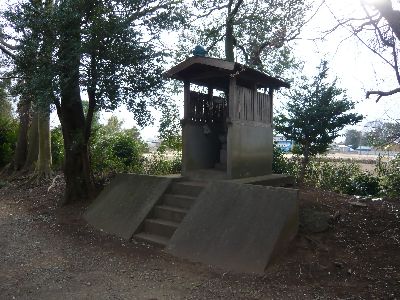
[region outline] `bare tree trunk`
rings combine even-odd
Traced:
[[[234,62],[235,59],[234,54],[235,39],[234,34],[234,25],[235,17],[238,12],[238,11],[244,0],[239,0],[235,3],[234,4],[235,0],[229,0],[228,5],[228,13],[225,26],[225,57],[227,61]]]
[[[19,104],[18,110],[19,114],[19,127],[17,143],[11,171],[18,171],[22,169],[25,163],[27,157],[28,147],[28,133],[30,120],[31,118],[30,113],[31,101],[26,98],[22,98]]]
[[[31,125],[28,131],[28,145],[27,154],[23,170],[29,172],[34,170],[36,161],[37,161],[39,149],[39,145],[38,124],[38,114],[39,113],[35,112],[32,119]]]
[[[79,13],[77,15],[65,21],[61,29],[62,34],[60,38],[60,60],[62,63],[60,81],[61,79],[61,102],[55,101],[59,117],[61,122],[64,141],[65,157],[65,163],[64,172],[66,184],[65,198],[63,204],[67,204],[78,201],[83,201],[94,197],[94,185],[89,158],[88,143],[86,128],[87,124],[85,118],[80,93],[79,77],[80,57],[80,22]]]
[[[36,164],[35,175],[39,181],[42,178],[51,178],[51,164],[52,160],[51,153],[50,127],[50,117],[49,112],[40,112],[38,120],[38,137],[39,139],[37,163]]]
[[[233,22],[232,18],[228,18],[226,22],[226,26],[225,43],[225,57],[227,61],[234,62],[234,41],[233,30],[234,30],[233,26]]]

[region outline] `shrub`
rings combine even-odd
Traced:
[[[353,195],[369,196],[374,196],[380,194],[382,190],[381,185],[381,177],[370,174],[361,170],[359,165],[354,162],[348,161],[334,162],[317,159],[312,159],[307,167],[304,184],[325,190]],[[273,170],[277,173],[288,174],[293,176],[297,179],[299,173],[301,162],[300,158],[296,156],[287,159],[279,149],[274,149],[274,155]],[[390,172],[391,176],[386,170],[387,175],[386,180],[387,184],[386,191],[393,191],[393,194],[400,192],[400,177],[398,172]],[[400,158],[398,167],[400,168]]]
[[[381,190],[380,185],[380,177],[374,176],[368,172],[361,172],[351,177],[347,185],[345,190],[343,192],[347,194],[353,195],[368,196],[375,196],[379,194]]]
[[[56,127],[51,130],[51,148],[52,160],[52,164],[54,168],[61,169],[63,164],[64,158],[64,145],[62,131],[60,126]]]
[[[314,185],[319,188],[336,192],[341,193],[345,193],[348,184],[351,179],[355,174],[359,174],[361,172],[360,167],[356,164],[352,162],[342,162],[338,163],[334,162],[319,161],[314,159],[310,163],[306,175],[305,182],[309,184]]]
[[[126,131],[117,132],[109,135],[99,130],[96,137],[93,140],[91,146],[91,159],[94,173],[101,177],[110,174],[125,172],[132,172],[139,173],[143,172],[143,162],[142,155],[146,148],[143,142],[132,137],[130,133]]]
[[[156,153],[146,159],[145,166],[145,173],[149,175],[159,175],[176,174],[181,172],[182,168],[182,163],[180,154],[175,156],[171,159],[160,153]]]
[[[393,159],[388,163],[387,164],[385,169],[381,178],[381,185],[383,194],[384,194],[390,197],[399,197],[400,193],[400,155],[397,156],[397,157]]]
[[[272,169],[273,173],[280,174],[285,174],[287,171],[287,159],[285,159],[284,154],[281,148],[279,148],[274,142],[273,147],[273,154]]]
[[[285,158],[284,153],[281,148],[280,148],[275,144],[274,143],[273,150],[272,172],[278,174],[287,174],[292,176],[296,178],[297,179],[299,172],[300,169],[299,158],[298,156],[294,156],[291,158]]]
[[[17,121],[11,118],[5,118],[1,117],[0,120],[0,168],[11,162],[14,152],[17,139],[18,124]]]

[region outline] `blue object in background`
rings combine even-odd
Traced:
[[[197,45],[194,49],[193,51],[193,55],[195,56],[199,56],[204,57],[206,56],[207,52],[202,46]]]

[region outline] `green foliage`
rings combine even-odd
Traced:
[[[344,193],[352,195],[357,195],[366,196],[370,195],[373,196],[377,195],[381,192],[380,179],[378,176],[373,175],[368,172],[361,172],[356,174],[351,177],[346,189]]]
[[[357,163],[345,161],[337,162],[331,162],[319,159],[312,159],[309,164],[305,175],[304,184],[321,189],[350,195],[373,196],[384,194],[385,195],[394,196],[397,182],[398,193],[400,190],[400,177],[395,172],[391,172],[389,177],[375,176],[367,172],[362,171]],[[301,166],[301,161],[298,157],[286,158],[282,155],[278,157],[279,164],[278,173],[293,175],[298,182]],[[389,189],[382,188],[385,182],[389,182],[390,190],[394,193],[388,193]]]
[[[393,159],[387,164],[385,169],[383,173],[381,182],[383,193],[391,197],[399,197],[400,193],[400,155],[397,156],[397,157]]]
[[[353,129],[349,129],[351,130],[347,130],[345,136],[345,145],[351,145],[353,149],[354,149],[358,148],[361,144],[362,136],[363,138],[363,133],[360,131]]]
[[[8,98],[8,94],[6,90],[7,86],[8,86],[8,82],[0,81],[0,118],[9,119],[13,117],[12,114],[12,106]]]
[[[10,82],[2,80],[0,83],[0,168],[11,162],[13,157],[16,144],[17,140],[18,126],[18,122],[14,117],[12,113],[12,105],[9,99],[8,87]]]
[[[371,122],[368,122],[366,126],[367,129],[365,135],[365,140],[368,145],[382,148],[383,147],[392,144],[396,142],[398,143],[400,139],[400,123],[396,122],[388,122],[375,121]]]
[[[54,168],[61,169],[63,165],[64,159],[64,145],[61,127],[59,126],[52,129],[51,130],[51,149],[52,161],[52,165]]]
[[[160,153],[155,154],[145,159],[144,165],[145,163],[145,168],[144,173],[151,175],[158,175],[177,174],[181,173],[182,166],[181,157],[178,155],[170,158]]]
[[[17,140],[18,122],[11,118],[5,118],[1,117],[0,120],[0,168],[11,162],[14,152]]]
[[[273,156],[272,169],[273,173],[280,174],[286,174],[291,175],[295,177],[297,177],[299,171],[298,168],[299,165],[295,162],[297,157],[292,157],[291,159],[285,158],[284,153],[280,147],[278,147],[274,142],[273,149]]]
[[[115,116],[111,116],[106,125],[98,124],[94,130],[91,141],[91,159],[94,173],[101,177],[111,174],[125,172],[143,173],[143,161],[142,156],[148,149],[147,145],[141,140],[137,130],[135,128],[131,129],[121,129],[122,124]]]
[[[247,1],[237,0],[230,1],[224,0],[211,1],[207,0],[195,0],[188,12],[193,16],[185,31],[180,34],[178,60],[190,55],[195,45],[202,45],[206,47],[210,56],[222,58],[232,61],[238,61],[259,69],[275,76],[280,75],[295,65],[294,60],[287,42],[295,38],[306,21],[304,16],[311,7],[309,3],[301,0],[279,1],[264,0],[260,1],[251,0]],[[234,56],[234,49],[237,50]]]
[[[319,188],[336,192],[343,193],[347,192],[347,186],[350,180],[354,174],[358,174],[361,172],[359,167],[356,163],[342,162],[330,162],[314,160],[310,162],[307,171],[305,181],[308,184],[314,185]]]
[[[327,78],[328,72],[327,63],[323,61],[319,68],[318,75],[310,81],[302,77],[303,84],[296,88],[294,88],[289,100],[284,107],[285,113],[278,114],[275,120],[275,128],[278,133],[282,134],[289,140],[293,140],[299,148],[300,151],[304,156],[306,162],[310,156],[325,152],[330,144],[339,136],[339,131],[347,125],[352,125],[357,123],[364,117],[355,113],[349,113],[348,111],[354,108],[354,103],[347,98],[344,91],[336,86],[336,81],[330,83]]]
[[[160,121],[159,132],[159,137],[162,142],[158,150],[162,152],[166,151],[167,149],[175,151],[182,151],[182,129],[180,123],[180,118],[178,109],[176,105],[172,103],[167,103],[162,106],[161,113],[162,111],[162,116]]]

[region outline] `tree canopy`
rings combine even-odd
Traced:
[[[366,123],[366,130],[364,139],[369,145],[374,146],[380,148],[394,144],[400,143],[400,123],[396,122],[383,122],[378,120],[376,121]]]
[[[348,112],[354,108],[354,103],[346,97],[345,91],[337,87],[336,80],[331,83],[328,79],[328,71],[327,62],[323,61],[319,67],[317,75],[310,80],[302,76],[301,86],[294,88],[287,102],[284,107],[284,112],[281,113],[274,119],[276,132],[283,134],[289,140],[293,140],[296,144],[300,152],[303,156],[303,173],[309,161],[309,157],[317,154],[326,152],[330,144],[340,135],[340,131],[347,125],[354,125],[363,118],[360,114]]]
[[[68,0],[58,1],[49,0],[43,1],[33,0],[21,2],[9,8],[5,15],[9,26],[14,32],[11,37],[17,45],[14,49],[7,48],[8,43],[4,38],[0,41],[1,45],[9,50],[15,59],[15,75],[25,78],[23,87],[27,94],[31,95],[39,108],[48,109],[49,104],[54,104],[62,127],[65,155],[66,202],[89,198],[93,191],[93,184],[88,153],[92,122],[95,111],[103,109],[112,110],[124,103],[132,113],[137,123],[142,126],[151,122],[150,108],[162,104],[162,65],[164,57],[164,50],[157,47],[156,41],[163,30],[174,27],[182,21],[179,7],[182,2],[171,0],[155,0],[99,1]],[[83,111],[82,97],[88,99],[89,103],[87,113]]]
[[[392,95],[400,92],[399,46],[400,38],[400,13],[397,0],[381,0],[377,1],[361,0],[360,3],[362,10],[362,14],[352,16],[337,17],[338,25],[328,32],[334,31],[337,27],[342,26],[346,28],[365,46],[375,55],[380,58],[383,63],[391,68],[393,79],[394,77],[398,85],[388,90],[374,89],[367,90],[366,97],[375,96],[377,102],[383,97]],[[382,78],[388,74],[377,74]]]
[[[345,138],[345,144],[352,147],[354,149],[358,148],[361,144],[361,142],[363,134],[362,132],[355,129],[350,129],[346,131]]]
[[[189,54],[195,45],[201,45],[205,46],[210,56],[224,58],[229,61],[237,60],[248,65],[268,72],[274,75],[281,75],[285,69],[292,65],[294,61],[291,55],[288,42],[294,40],[299,34],[303,25],[307,22],[305,15],[312,5],[300,0],[281,1],[265,0],[259,1],[225,0],[212,1],[206,0],[194,0],[192,8],[188,10],[191,17],[190,26],[181,34],[179,44],[182,54]]]

